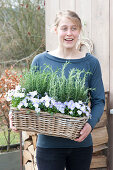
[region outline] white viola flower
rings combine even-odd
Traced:
[[[80,109],[81,105],[77,102],[75,102],[75,107],[78,109]]]
[[[19,86],[18,84],[15,89],[17,91],[19,91],[21,88],[20,84]]]
[[[12,99],[12,97],[11,96],[7,96],[6,99],[7,101],[11,101]]]
[[[19,93],[19,97],[21,98],[25,97],[25,94],[23,93]]]
[[[49,101],[46,101],[45,104],[46,107],[49,107],[50,104]]]
[[[68,112],[71,114],[69,115],[73,115],[73,111]]]
[[[34,92],[29,92],[29,94],[33,97],[37,95],[37,91],[32,91]]]
[[[35,108],[35,110],[38,114],[40,112],[40,108]]]
[[[83,102],[81,101],[77,102],[80,104],[83,104]]]
[[[15,92],[13,96],[15,97],[19,97],[22,98],[26,96],[24,95],[26,94],[22,93]]]
[[[41,103],[47,101],[48,99],[48,97],[46,95],[44,98],[43,96],[40,100]]]
[[[34,98],[30,98],[31,102],[34,103],[38,103],[39,104],[40,103],[40,99]]]
[[[15,91],[14,89],[10,89],[12,90],[8,90],[8,93],[7,91],[6,96],[11,97],[14,95]]]
[[[22,88],[22,93],[26,91],[26,89],[24,88]]]
[[[49,101],[49,103],[51,99],[46,93],[45,100],[45,101]]]
[[[78,110],[77,112],[80,116],[82,113],[82,111]]]
[[[64,114],[64,110],[66,110],[62,107],[58,109],[60,110],[59,111]]]
[[[23,103],[21,101],[18,106],[16,107],[20,110],[23,105]]]
[[[41,103],[45,102],[44,101],[43,96],[40,100]]]
[[[22,102],[25,107],[29,106],[28,105],[27,100],[25,98]]]
[[[33,105],[36,109],[37,107],[38,109],[39,105],[38,103],[34,103]]]

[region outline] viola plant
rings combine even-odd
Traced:
[[[25,89],[20,86],[17,86],[15,90],[9,90],[6,96],[7,101],[11,101],[12,103],[12,107],[16,107],[20,110],[22,108],[28,108],[34,110],[39,114],[41,110],[42,111],[47,112],[51,114],[60,113],[72,116],[73,117],[81,117],[85,116],[90,117],[90,107],[85,103],[81,101],[75,102],[72,100],[63,102],[57,101],[53,98],[51,96],[50,98],[46,92],[45,95],[45,96],[40,98],[40,96],[37,91],[30,92],[25,95]]]
[[[90,108],[88,105],[89,99],[88,94],[90,90],[94,90],[95,89],[86,88],[85,84],[85,80],[86,80],[88,74],[92,74],[83,70],[75,69],[70,70],[68,78],[65,77],[65,69],[69,63],[65,63],[67,64],[64,64],[61,70],[58,70],[54,72],[51,67],[47,66],[46,66],[44,70],[38,69],[34,71],[32,70],[24,72],[24,75],[23,75],[19,85],[14,89],[9,90],[6,94],[6,99],[11,102],[11,106],[13,107],[17,107],[19,109],[24,108],[28,108],[34,110],[35,110],[39,115],[40,111],[48,112],[51,114],[60,113],[68,115],[75,117],[81,117],[85,116],[90,117]]]

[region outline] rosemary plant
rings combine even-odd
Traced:
[[[72,100],[75,102],[81,100],[84,102],[88,102],[88,94],[89,90],[93,90],[89,88],[86,88],[85,82],[88,74],[92,74],[89,72],[85,72],[85,70],[74,69],[74,68],[70,70],[68,77],[67,79],[65,75],[65,70],[67,66],[69,63],[65,63],[60,71],[60,69],[54,72],[50,66],[46,66],[44,70],[38,69],[40,70],[35,71],[31,70],[29,72],[27,71],[25,72],[21,81],[21,84],[22,88],[25,88],[27,93],[29,92],[36,91],[40,94],[41,97],[45,95],[45,91],[50,97],[52,97],[57,101],[65,102],[66,101]]]

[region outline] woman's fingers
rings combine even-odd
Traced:
[[[10,110],[9,115],[10,128],[15,132],[20,132],[13,126],[12,117],[12,112]]]
[[[81,131],[80,133],[80,137],[76,139],[75,140],[75,141],[80,142],[81,142],[88,136],[92,129],[89,123],[86,123],[84,127]]]

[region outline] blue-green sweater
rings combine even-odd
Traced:
[[[50,55],[47,51],[40,54],[39,54],[33,59],[32,64],[31,66],[33,67],[34,66],[41,67],[42,70],[45,66],[45,64],[48,65],[52,66],[52,67],[54,71],[59,68],[63,68],[62,67],[65,62],[69,62],[70,64],[67,65],[65,72],[66,76],[68,76],[69,70],[73,68],[77,68],[81,70],[89,71],[93,74],[89,74],[87,77],[86,82],[86,87],[93,88],[95,88],[95,90],[91,91],[91,113],[92,117],[88,121],[92,128],[93,129],[98,121],[99,121],[102,114],[104,110],[105,100],[105,96],[103,84],[102,79],[101,70],[99,62],[96,58],[89,53],[87,53],[85,57],[78,59],[65,59]],[[84,141],[79,143],[69,139],[57,137],[55,137],[39,134],[38,137],[37,146],[47,148],[72,148],[83,147],[87,147],[92,145],[92,138],[90,133],[87,138]]]

